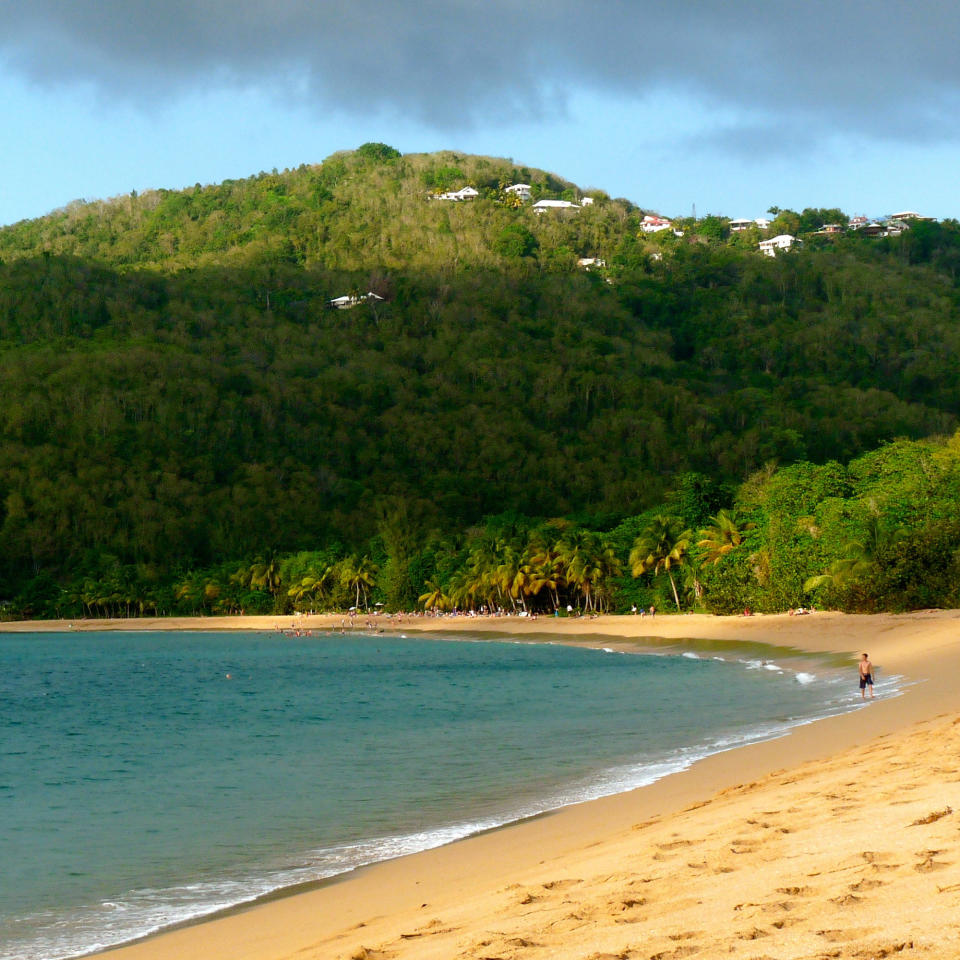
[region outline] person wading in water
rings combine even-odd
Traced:
[[[865,699],[866,693],[866,688],[869,684],[870,692],[870,698],[873,699],[874,695],[873,668],[867,653],[863,653],[859,666],[859,681],[861,697]]]

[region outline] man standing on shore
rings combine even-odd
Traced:
[[[873,670],[872,664],[867,653],[863,653],[859,666],[859,681],[861,693],[861,697],[865,699],[865,694],[866,688],[869,684],[870,690],[870,698],[873,699],[874,695],[872,674]]]

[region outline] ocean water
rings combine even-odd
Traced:
[[[714,652],[687,645],[640,655],[511,642],[452,642],[427,638],[324,634],[298,638],[272,633],[112,633],[0,634],[0,960],[50,960],[83,954],[257,898],[286,886],[323,879],[364,864],[430,847],[545,810],[647,784],[710,753],[781,734],[789,726],[861,706],[850,669],[789,663],[746,648]],[[896,679],[887,679],[877,693],[894,694]]]

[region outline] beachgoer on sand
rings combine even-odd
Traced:
[[[873,699],[874,695],[873,687],[874,683],[872,674],[873,670],[872,664],[867,653],[863,653],[859,665],[859,684],[861,693],[861,697],[865,699],[866,693],[866,688],[869,684],[870,692],[870,698]]]

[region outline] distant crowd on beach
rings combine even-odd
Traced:
[[[502,607],[491,607],[484,605],[479,608],[464,609],[456,608],[449,611],[442,611],[438,609],[390,612],[378,609],[361,614],[355,607],[347,613],[333,629],[340,632],[361,628],[383,632],[388,623],[391,627],[402,625],[405,620],[412,621],[427,619],[457,619],[468,618],[485,619],[511,617],[525,618],[533,621],[539,619],[541,615],[534,611],[520,610],[508,610]],[[598,619],[599,615],[596,611],[585,611],[568,604],[565,610],[554,610],[553,618],[561,617]],[[287,629],[277,625],[274,630],[292,636],[311,636],[314,632],[294,620]],[[295,613],[295,617],[324,615],[318,611],[310,610]],[[655,615],[655,609],[652,605],[649,610],[649,616]],[[640,616],[648,616],[648,611],[640,610]],[[633,613],[639,612],[634,604]]]
[[[362,624],[358,621],[359,611],[354,607],[343,617],[336,629],[342,632],[355,629],[359,626],[369,630],[384,631],[386,622],[393,626],[403,624],[404,620],[479,618],[486,619],[513,616],[537,621],[541,614],[525,610],[507,610],[502,607],[492,607],[484,605],[479,608],[461,609],[456,607],[449,611],[443,611],[438,609],[390,612],[379,609],[365,612]],[[565,610],[556,609],[553,613],[554,618],[560,617],[597,619],[600,615],[594,611],[585,611],[568,604]],[[292,636],[312,636],[312,631],[303,627],[295,621],[286,629],[277,626],[276,630]],[[646,609],[633,604],[631,608],[631,615],[652,618],[656,616],[656,606],[652,605]],[[789,616],[800,616],[813,614],[817,610],[813,605],[789,610]],[[310,610],[294,614],[298,617],[319,615],[318,611]],[[743,610],[742,617],[753,617],[753,611],[748,607]]]

